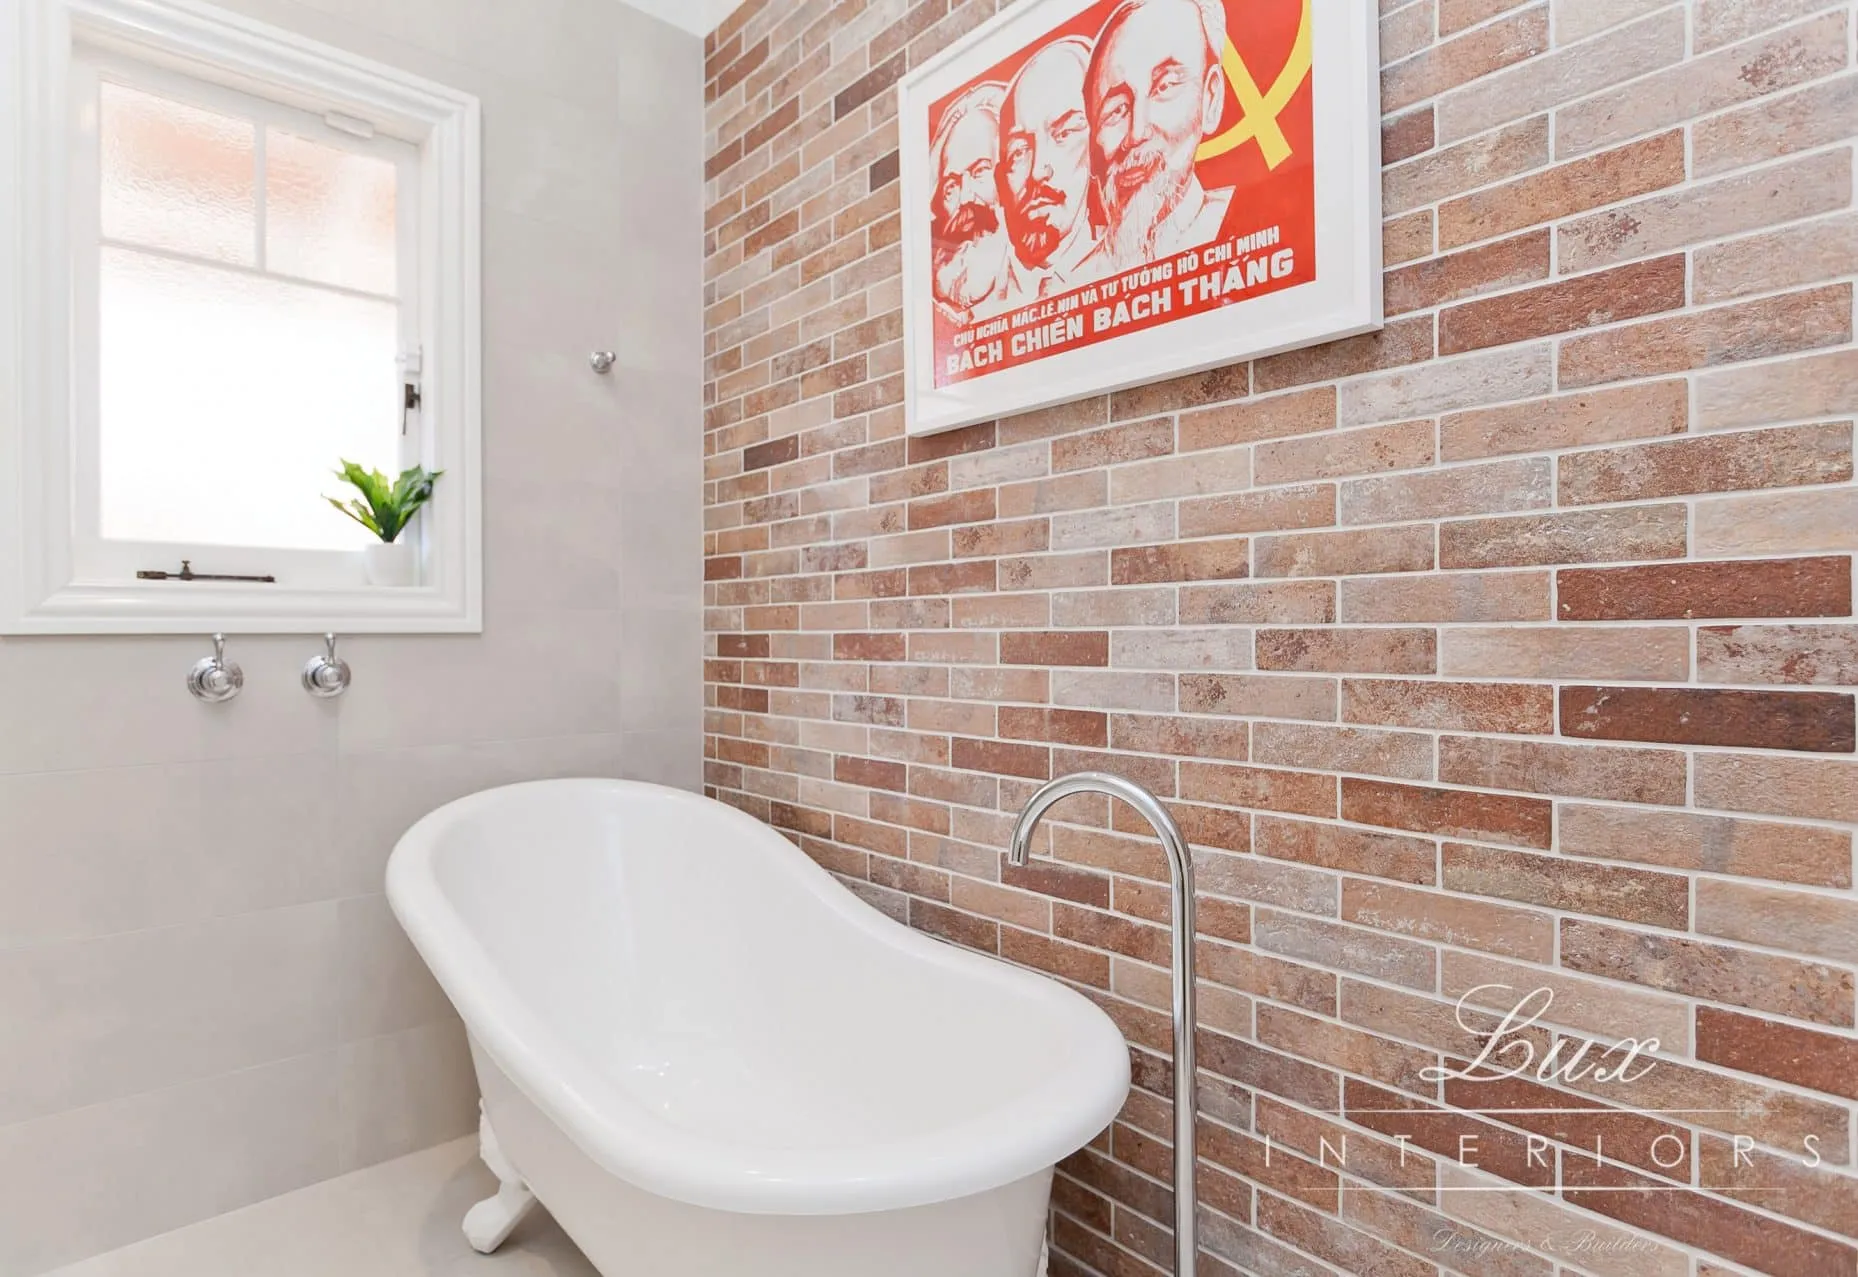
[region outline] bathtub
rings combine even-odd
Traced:
[[[1101,1133],[1129,1091],[1128,1050],[1113,1023],[1088,1000],[1049,979],[923,936],[865,904],[776,832],[732,808],[676,790],[622,781],[576,779],[485,791],[436,811],[405,834],[389,861],[386,890],[398,918],[466,1023],[483,1099],[482,1148],[503,1187],[467,1217],[466,1233],[480,1250],[494,1250],[538,1197],[606,1277],[1029,1277],[1039,1269],[1054,1164]]]

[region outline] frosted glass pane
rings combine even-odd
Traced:
[[[346,550],[366,545],[369,535],[323,502],[322,495],[343,495],[331,473],[343,457],[392,473],[397,469],[399,429],[396,307],[392,304],[219,268],[108,248],[101,261],[101,530],[105,539]]]
[[[105,237],[238,264],[254,265],[256,252],[255,129],[251,123],[107,82],[100,89],[101,227]]]
[[[382,295],[396,294],[396,166],[381,158],[349,152],[272,128],[266,134],[266,266],[272,271]]]

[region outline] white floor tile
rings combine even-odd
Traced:
[[[465,1242],[459,1227],[469,1205],[493,1192],[496,1183],[477,1159],[475,1138],[467,1138],[335,1179],[55,1271],[46,1277],[344,1277],[599,1277],[593,1268],[542,1209],[535,1211],[495,1257],[476,1256]]]

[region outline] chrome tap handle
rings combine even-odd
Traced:
[[[302,671],[302,685],[314,698],[331,699],[342,696],[350,687],[352,680],[351,667],[336,655],[337,637],[333,634],[325,634],[325,653],[311,658]]]
[[[242,690],[245,681],[242,669],[236,664],[225,659],[225,636],[217,633],[212,636],[214,655],[200,660],[190,671],[187,682],[189,691],[200,701],[211,704],[220,704],[234,699]]]

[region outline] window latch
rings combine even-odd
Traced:
[[[410,415],[421,407],[422,397],[419,387],[416,382],[408,381],[404,383],[404,395],[402,407],[401,435],[405,436],[408,431],[408,424]]]
[[[191,567],[191,561],[183,559],[180,573],[157,570],[143,570],[136,573],[137,580],[160,581],[215,581],[220,582],[277,583],[274,575],[232,575],[195,573]]]
[[[422,351],[415,349],[404,353],[399,360],[403,375],[403,391],[401,428],[400,432],[403,437],[407,435],[410,415],[422,406],[421,381],[423,369]]]

